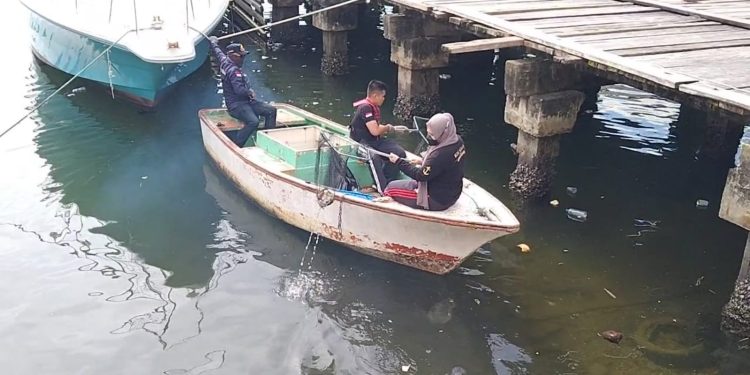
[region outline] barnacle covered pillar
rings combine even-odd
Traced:
[[[518,140],[516,149],[519,155],[517,167],[510,177],[510,188],[525,198],[535,198],[544,196],[549,191],[555,170],[555,162],[559,152],[560,135],[571,132],[585,96],[581,91],[569,90],[578,84],[580,75],[569,66],[542,59],[507,60],[505,67],[505,89],[506,95],[505,122],[518,128]]]
[[[358,13],[356,4],[352,4],[333,9],[313,15],[313,26],[319,29],[323,32],[323,54],[321,62],[321,71],[326,75],[333,76],[342,75],[348,73],[349,66],[348,55],[348,31],[356,29],[358,24]],[[313,0],[313,10],[330,7],[343,2],[343,0]]]
[[[424,18],[419,14],[411,12],[396,14],[389,14],[384,17],[384,37],[391,41],[391,61],[398,65],[398,91],[394,108],[394,114],[398,119],[407,120],[416,115],[423,116],[431,116],[440,109],[439,79],[439,69],[449,65],[449,54],[441,50],[443,44],[461,39],[462,33],[451,25]]]
[[[742,145],[740,152],[740,162],[736,167],[730,170],[722,197],[719,214],[721,218],[750,231],[750,145]],[[728,303],[724,307],[722,315],[722,329],[743,339],[750,338],[750,235],[745,247],[743,258],[740,264],[738,278],[733,292]]]

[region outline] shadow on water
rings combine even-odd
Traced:
[[[168,98],[155,113],[143,113],[118,101],[101,100],[101,96],[110,94],[100,86],[87,85],[88,90],[70,97],[57,97],[39,110],[34,119],[38,125],[35,138],[39,154],[50,167],[50,180],[46,190],[61,192],[63,204],[76,203],[84,215],[96,217],[107,223],[96,231],[111,237],[142,257],[145,263],[162,269],[169,274],[165,284],[172,287],[205,285],[213,275],[212,265],[215,255],[207,246],[211,242],[212,226],[220,216],[217,208],[201,190],[203,175],[200,170],[204,160],[197,119],[192,109],[215,104],[216,98],[207,87],[214,84],[196,74],[179,84],[176,90],[190,90],[195,95],[175,95]],[[69,77],[46,65],[35,65],[36,73],[47,78],[56,87]],[[48,95],[48,89],[38,92],[39,98]]]

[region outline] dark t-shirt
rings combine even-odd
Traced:
[[[376,141],[380,138],[372,135],[366,125],[366,123],[375,120],[379,125],[381,120],[379,108],[369,103],[365,102],[358,105],[350,125],[350,137],[355,141],[368,144]]]

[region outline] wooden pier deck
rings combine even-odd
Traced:
[[[511,46],[521,44],[530,49],[550,54],[560,61],[585,63],[589,67],[625,78],[653,84],[698,99],[743,116],[750,116],[750,0],[448,0],[386,0],[404,9],[415,10],[436,19],[449,22],[475,34],[490,37],[503,37],[508,39],[497,39],[498,46]]]

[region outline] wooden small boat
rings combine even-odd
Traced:
[[[278,108],[277,129],[258,131],[255,146],[239,148],[223,132],[241,127],[224,109],[204,109],[199,112],[203,142],[208,153],[219,169],[250,198],[263,208],[287,223],[307,231],[315,233],[365,254],[434,273],[445,274],[456,268],[482,245],[494,239],[518,231],[519,222],[503,203],[480,187],[465,178],[463,192],[457,203],[446,211],[436,212],[413,209],[388,199],[374,199],[371,195],[334,189],[314,183],[314,160],[320,160],[318,145],[322,134],[327,134],[331,145],[343,153],[356,153],[359,145],[347,137],[349,128],[287,104],[274,104]],[[372,184],[372,176],[368,164],[356,158],[348,158],[347,165],[362,186]]]

